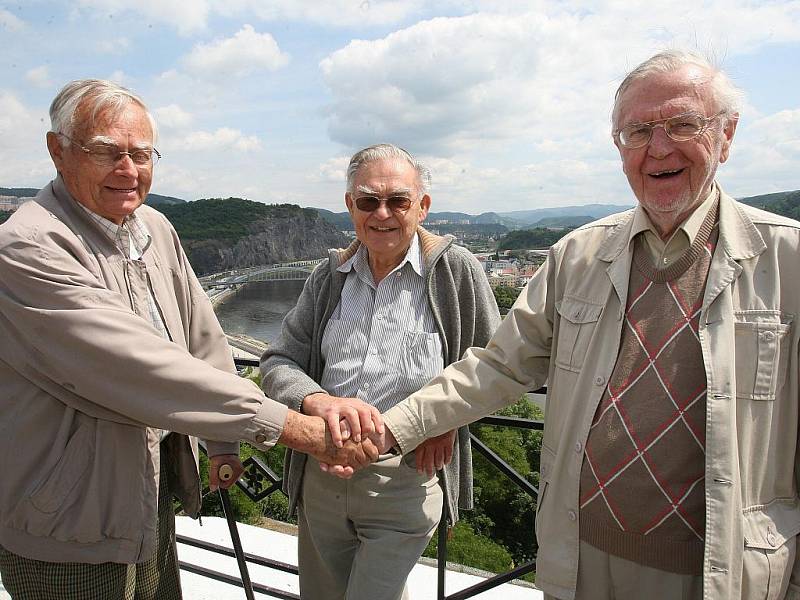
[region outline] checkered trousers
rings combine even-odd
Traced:
[[[690,249],[670,267],[656,270],[639,237],[634,240],[634,257],[619,355],[612,376],[596,412],[586,444],[580,484],[580,538],[605,552],[648,566],[675,573],[696,574],[702,572],[705,508],[704,502],[706,379],[698,329],[705,284],[717,237],[716,208],[710,211]]]
[[[134,564],[106,563],[99,564],[46,562],[30,559],[16,555],[0,547],[0,572],[4,586],[14,600],[182,600],[175,542],[175,526],[172,498],[167,485],[166,468],[161,468],[157,532],[158,543],[155,555],[146,562]],[[165,459],[165,451],[162,455],[162,464]]]

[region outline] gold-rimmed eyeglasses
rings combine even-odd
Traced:
[[[707,131],[712,122],[723,115],[725,110],[708,117],[690,112],[663,119],[646,122],[629,124],[614,132],[614,136],[622,147],[629,149],[639,148],[648,144],[652,139],[653,131],[656,127],[663,127],[667,136],[674,141],[679,142],[689,141]]]
[[[139,167],[154,166],[162,156],[155,148],[141,148],[125,151],[121,150],[117,145],[100,142],[95,142],[84,145],[80,143],[63,133],[57,134],[63,137],[86,154],[87,158],[99,166],[104,166],[106,167],[115,165],[121,160],[123,156],[129,156],[133,163]]]

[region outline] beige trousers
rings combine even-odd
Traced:
[[[359,471],[349,480],[342,480],[320,471],[317,461],[309,457],[304,474],[301,500],[298,507],[300,592],[303,600],[400,600],[407,597],[405,582],[410,571],[426,547],[435,530],[441,516],[443,495],[436,476],[419,475],[413,467],[413,454],[405,457],[392,457]]]
[[[579,554],[578,579],[575,600],[701,600],[703,583],[700,575],[695,576],[672,573],[641,565],[609,554],[581,540]],[[557,600],[554,596],[545,595],[545,600]]]

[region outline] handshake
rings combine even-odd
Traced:
[[[385,428],[380,412],[373,406],[367,404],[357,398],[341,398],[320,392],[308,395],[304,400],[302,406],[304,415],[319,417],[324,420],[326,429],[324,433],[325,444],[321,453],[307,452],[318,459],[322,470],[343,478],[350,478],[355,471],[376,461],[380,455],[386,453],[396,442],[391,432]]]
[[[391,431],[385,428],[381,414],[375,407],[367,404],[357,398],[340,398],[322,392],[308,395],[303,402],[303,414],[323,418],[327,428],[325,434],[326,446],[324,455],[308,452],[320,461],[320,467],[328,473],[344,478],[350,478],[355,471],[377,460],[379,456],[396,445],[396,441]],[[456,429],[425,441],[415,449],[415,464],[417,471],[431,476],[451,461],[456,434]]]
[[[394,436],[384,425],[380,411],[357,398],[335,397],[323,392],[307,395],[302,404],[303,415],[290,410],[278,443],[312,456],[318,460],[322,469],[328,473],[343,478],[350,478],[358,470],[374,462],[396,444]],[[454,430],[422,442],[415,450],[415,464],[417,471],[431,476],[451,461],[456,434]],[[210,458],[209,481],[212,489],[230,487],[244,471],[237,455],[219,455]],[[233,476],[221,481],[218,470],[225,464],[230,465]]]

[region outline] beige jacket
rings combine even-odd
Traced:
[[[795,318],[800,312],[800,223],[737,203],[723,193],[720,205],[720,235],[707,282],[699,331],[707,378],[706,538],[703,576],[705,599],[800,598],[800,568],[794,564],[795,537],[800,531],[800,503],[798,499],[798,351],[800,336]],[[385,413],[385,421],[405,453],[424,439],[485,415],[514,400],[522,392],[549,382],[536,530],[538,540],[537,585],[558,598],[573,599],[576,586],[579,541],[578,522],[579,475],[589,427],[617,358],[631,263],[632,245],[628,244],[633,210],[584,226],[557,243],[485,349],[474,349],[417,393]],[[792,579],[787,595],[784,590],[790,573]]]
[[[176,432],[165,439],[169,449],[169,485],[190,515],[197,516],[200,504],[196,442],[181,433],[229,443],[209,445],[212,455],[234,451],[239,438],[266,448],[278,440],[286,415],[286,407],[265,399],[258,387],[236,375],[226,339],[167,219],[146,205],[136,210],[153,237],[141,260],[127,260],[69,195],[60,179],[56,179],[0,227],[0,474],[0,544],[11,552],[45,561],[134,563],[149,558],[155,547],[159,441],[148,426]],[[172,341],[162,338],[147,319],[147,278]]]

